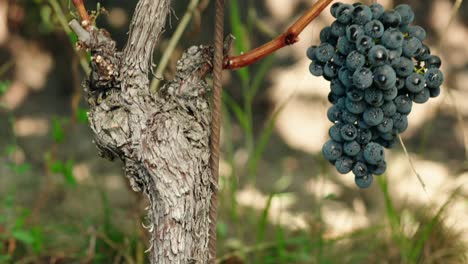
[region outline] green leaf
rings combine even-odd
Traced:
[[[16,239],[28,245],[32,245],[34,242],[34,236],[31,231],[27,230],[19,229],[17,230],[13,230],[12,232],[12,236]]]
[[[8,80],[0,80],[0,96],[1,96],[9,89],[11,82]]]
[[[72,44],[75,45],[78,41],[78,37],[74,31],[71,31],[69,34],[69,38]]]
[[[67,184],[73,187],[77,186],[77,182],[75,177],[73,173],[73,168],[74,164],[73,160],[67,160],[63,169],[63,175],[65,180]]]
[[[87,124],[88,122],[88,113],[87,109],[79,107],[77,110],[76,115],[77,120],[81,123],[83,123]]]
[[[54,173],[63,173],[65,165],[60,161],[55,161],[50,165],[49,169]]]
[[[52,122],[52,134],[53,140],[57,143],[62,143],[65,137],[65,133],[62,126],[61,122],[56,118],[54,118]]]

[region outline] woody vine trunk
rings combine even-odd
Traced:
[[[204,78],[211,73],[213,50],[208,46],[197,46],[189,48],[178,62],[176,77],[165,85],[155,95],[150,92],[148,79],[150,62],[154,48],[163,30],[170,8],[170,0],[140,0],[137,5],[130,29],[129,39],[123,52],[117,51],[114,42],[107,33],[92,26],[83,28],[76,20],[69,24],[79,37],[80,45],[90,51],[92,56],[91,65],[92,72],[84,83],[85,94],[90,107],[89,116],[90,125],[94,133],[95,141],[102,157],[123,160],[125,173],[129,180],[133,190],[144,192],[149,199],[148,216],[151,221],[147,228],[152,233],[149,247],[151,263],[207,263],[209,258],[208,244],[209,234],[209,218],[210,200],[216,185],[212,180],[209,162],[210,157],[209,142],[211,123],[210,103],[208,94],[209,88]]]

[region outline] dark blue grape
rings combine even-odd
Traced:
[[[365,110],[363,116],[363,120],[370,126],[375,126],[379,124],[383,121],[384,115],[382,109],[377,107],[370,107]]]
[[[334,47],[330,44],[326,43],[322,43],[316,48],[315,53],[316,59],[324,63],[328,62],[333,56],[335,52]]]
[[[338,68],[331,62],[327,62],[323,68],[323,76],[326,77],[331,80],[332,79],[336,77],[338,73]]]
[[[355,183],[359,188],[364,189],[370,187],[373,181],[373,176],[372,174],[368,174],[360,177],[356,176],[355,177]]]
[[[406,78],[405,83],[407,90],[413,93],[418,93],[424,89],[425,85],[425,77],[417,73],[412,73],[411,75]]]
[[[390,101],[394,99],[395,99],[398,94],[398,90],[395,85],[389,89],[383,91],[383,97],[385,101]]]
[[[400,63],[400,61],[402,53],[402,48],[397,48],[399,49],[388,50],[388,64],[389,64],[393,67],[397,67]]]
[[[421,48],[421,50],[419,54],[415,57],[418,61],[424,61],[429,58],[430,54],[431,56],[431,52],[430,48],[426,45],[424,43]]]
[[[383,6],[381,4],[377,3],[372,3],[370,6],[371,11],[373,15],[373,19],[378,19],[383,15],[384,11],[385,11]]]
[[[322,153],[326,159],[330,161],[334,161],[341,157],[343,152],[342,145],[339,143],[332,140],[328,140],[323,146],[322,149]]]
[[[358,115],[352,113],[346,110],[343,110],[341,118],[344,123],[350,124],[354,124],[359,119]]]
[[[343,140],[341,136],[341,124],[337,123],[334,124],[334,125],[330,127],[329,132],[329,134],[330,138],[337,142],[342,142]]]
[[[419,54],[422,50],[422,44],[420,40],[414,37],[410,37],[406,39],[403,42],[402,50],[404,55],[407,57],[413,57],[419,55]]]
[[[378,20],[373,20],[368,22],[367,22],[364,27],[364,31],[367,36],[371,36],[370,37],[375,39],[380,38],[383,36],[384,30],[384,25]]]
[[[432,98],[439,96],[441,92],[440,87],[435,87],[437,88],[433,88],[429,89],[431,99]]]
[[[363,54],[366,54],[374,45],[375,44],[372,38],[368,36],[364,35],[362,35],[358,37],[356,41],[356,49]]]
[[[394,87],[396,82],[396,74],[394,70],[391,66],[387,65],[382,65],[384,66],[379,66],[374,69],[373,75],[374,79],[374,83],[380,88],[385,90]]]
[[[368,88],[370,89],[366,89],[364,93],[364,98],[367,103],[374,106],[379,105],[383,100],[383,93],[380,89],[372,88]]]
[[[316,45],[312,45],[312,46],[308,48],[306,54],[309,59],[313,61],[316,60],[317,60],[315,53],[315,49],[318,47]]]
[[[424,88],[423,90],[418,93],[414,93],[410,95],[410,96],[413,101],[414,102],[420,104],[426,103],[429,100],[430,96],[430,92],[428,88]]]
[[[393,122],[393,126],[399,134],[403,132],[407,129],[408,125],[408,120],[407,115],[397,113],[392,116]]]
[[[368,22],[372,19],[372,12],[370,8],[368,6],[364,5],[359,5],[355,7],[352,14],[353,16],[353,22],[357,24],[363,25]]]
[[[367,175],[368,173],[368,169],[366,164],[362,162],[358,161],[354,166],[353,170],[352,170],[356,177],[363,177]]]
[[[344,4],[339,7],[336,9],[337,20],[342,23],[347,24],[350,22],[351,22],[352,16],[352,14],[354,7],[348,4]]]
[[[335,52],[335,53],[332,58],[333,59],[331,59],[334,64],[338,66],[343,66],[345,64],[346,56],[343,55],[339,53]]]
[[[384,117],[383,121],[378,125],[377,126],[377,130],[381,133],[388,133],[392,131],[393,127],[393,122],[392,118],[386,117]]]
[[[371,141],[372,137],[372,132],[368,129],[360,129],[362,128],[358,129],[358,135],[356,139],[356,141],[362,145],[368,144]]]
[[[394,10],[388,10],[387,12],[386,10],[380,18],[380,20],[387,29],[389,27],[396,28],[401,24],[402,19],[400,14]]]
[[[394,102],[392,101],[388,101],[384,103],[381,108],[385,116],[392,116],[397,112],[397,108]]]
[[[404,114],[408,114],[411,112],[412,108],[412,102],[410,98],[408,96],[404,95],[398,95],[394,100],[395,106],[396,104],[397,110],[398,112]]]
[[[357,102],[363,100],[364,96],[364,91],[359,89],[357,89],[353,88],[355,89],[350,89],[346,94],[347,98],[352,101],[355,102]]]
[[[328,109],[327,114],[328,119],[332,122],[336,122],[340,120],[341,118],[341,111],[342,111],[338,106],[334,105]]]
[[[332,4],[330,8],[330,11],[333,17],[337,18],[338,15],[337,14],[338,9],[343,5],[343,3],[337,2],[336,2]]]
[[[400,90],[405,87],[405,82],[406,78],[402,77],[397,77],[396,83],[395,84],[395,88],[396,86],[397,90]]]
[[[323,65],[319,63],[315,62],[317,61],[312,61],[309,66],[309,70],[311,74],[318,77],[323,75]]]
[[[352,170],[354,163],[353,159],[350,158],[346,156],[342,156],[336,160],[335,165],[336,168],[338,172],[342,174],[346,174],[350,172]]]
[[[394,134],[390,133],[380,133],[379,135],[381,139],[383,139],[385,141],[389,141],[394,140],[395,136],[394,138]],[[393,116],[392,119],[393,121]],[[381,145],[383,146],[382,143]]]
[[[346,58],[346,66],[349,70],[353,71],[364,66],[366,62],[366,59],[364,55],[355,50],[351,51]]]
[[[378,164],[384,160],[384,148],[380,145],[376,143],[372,142],[368,143],[364,148],[363,156],[366,162],[373,165],[377,165]]]
[[[371,170],[370,172],[376,175],[381,175],[385,173],[387,166],[387,164],[384,159],[383,161],[376,165],[372,166]]]
[[[346,29],[346,36],[349,42],[354,43],[355,43],[358,37],[362,35],[364,35],[364,29],[359,25],[354,24],[349,26]]]
[[[384,31],[381,41],[384,46],[390,49],[396,49],[403,46],[404,37],[402,33],[398,30],[394,28],[390,28]]]
[[[336,105],[336,104],[341,97],[339,95],[335,94],[332,92],[331,91],[328,95],[328,101],[331,103]]]
[[[371,86],[373,81],[373,76],[372,72],[369,68],[363,67],[354,72],[353,77],[353,84],[359,89],[365,89]]]
[[[357,126],[362,129],[368,129],[372,126],[369,126],[362,118],[357,121]]]
[[[361,148],[359,143],[355,141],[351,141],[349,142],[345,142],[343,146],[343,150],[345,154],[351,157],[353,157],[357,155],[360,152]]]
[[[357,130],[355,126],[351,124],[344,124],[341,128],[340,130],[341,136],[345,141],[353,141],[357,136]]]
[[[414,66],[413,62],[409,59],[405,57],[402,57],[401,56],[399,65],[396,68],[395,66],[395,71],[398,76],[402,77],[406,77],[412,74],[410,73],[413,73],[414,67]]]
[[[380,45],[376,45],[370,49],[368,55],[368,59],[369,63],[373,66],[380,66],[386,64],[388,59],[388,51],[384,46]]]
[[[414,37],[422,41],[426,38],[426,32],[422,27],[415,25],[417,26],[409,26],[408,29],[408,33],[410,37]]]
[[[441,86],[444,80],[443,74],[439,69],[435,68],[429,68],[425,74],[425,77],[427,85],[430,88],[436,88]]]
[[[340,36],[337,43],[337,49],[340,53],[344,55],[348,55],[349,53],[355,49],[355,47],[353,43],[349,42],[345,36]]]
[[[339,79],[335,78],[330,83],[330,88],[333,93],[341,96],[345,94],[346,93],[346,89]]]
[[[441,61],[439,57],[435,55],[430,55],[425,61],[425,66],[428,68],[440,68],[441,64]]]
[[[345,67],[341,67],[339,71],[338,70],[338,75],[339,79],[344,86],[348,88],[352,86],[352,76],[348,69]]]
[[[346,25],[338,21],[334,21],[331,25],[331,35],[337,38],[338,38],[345,35],[346,33]]]
[[[320,31],[319,37],[321,42],[324,43],[328,43],[333,42],[334,39],[336,39],[336,37],[332,35],[331,31],[331,27],[329,26],[328,26],[324,28]]]
[[[401,24],[402,24],[406,25],[411,23],[412,22],[413,22],[415,15],[412,9],[409,5],[403,4],[401,4],[395,7],[395,11],[399,13],[401,17]]]

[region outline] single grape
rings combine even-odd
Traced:
[[[336,168],[338,172],[342,174],[346,174],[350,172],[352,170],[354,163],[353,159],[350,158],[346,156],[342,156],[336,160],[335,165]]]
[[[332,92],[331,91],[328,95],[328,101],[333,104],[336,104],[341,97],[339,95],[335,94]]]
[[[344,124],[341,128],[340,130],[341,136],[345,141],[353,141],[357,136],[357,130],[355,126],[351,124]]]
[[[346,58],[346,66],[349,70],[354,71],[359,68],[363,67],[366,62],[366,59],[364,55],[355,50],[354,50],[350,52]]]
[[[372,142],[371,142],[365,146],[363,154],[365,161],[369,163],[369,164],[376,165],[384,160],[384,148],[380,145],[376,143]]]
[[[338,7],[336,11],[337,21],[341,22],[342,23],[347,24],[351,21],[352,17],[352,13],[354,8],[352,5],[346,4],[342,4],[342,5]]]
[[[433,88],[429,89],[431,99],[432,98],[439,96],[441,92],[440,87],[435,87],[437,88]]]
[[[369,63],[373,66],[379,66],[383,65],[387,63],[388,55],[388,51],[384,46],[378,45],[376,45],[370,49],[368,55],[368,59]]]
[[[373,76],[372,72],[369,68],[363,67],[354,72],[352,79],[353,80],[353,84],[359,89],[365,89],[371,86],[373,81]]]
[[[408,33],[410,37],[414,37],[422,41],[426,38],[426,31],[421,27],[416,25],[414,26],[409,26],[408,29]]]
[[[342,145],[339,143],[332,140],[328,140],[323,146],[322,149],[322,153],[327,160],[330,161],[334,161],[341,157],[343,152]]]
[[[400,90],[405,87],[405,82],[406,78],[402,77],[397,77],[396,83],[395,84],[395,88],[396,86],[397,90]]]
[[[361,129],[368,129],[372,126],[370,126],[363,120],[363,118],[359,119],[357,122],[357,126]]]
[[[430,92],[428,88],[424,88],[423,90],[418,93],[414,93],[410,95],[410,96],[413,101],[414,102],[420,104],[426,103],[429,100],[430,96]]]
[[[316,61],[312,61],[309,66],[309,70],[311,74],[318,77],[323,75],[323,65],[319,63]]]
[[[382,109],[377,107],[368,107],[364,112],[363,116],[363,120],[370,126],[375,126],[379,124],[383,121],[384,115]]]
[[[367,54],[367,53],[374,45],[375,44],[372,38],[368,36],[364,35],[361,35],[357,38],[356,43],[356,49],[363,54]]]
[[[402,53],[402,48],[397,48],[399,49],[388,50],[388,64],[392,66],[393,67],[397,67],[400,63],[400,61]]]
[[[330,107],[327,112],[327,116],[330,121],[334,123],[335,122],[339,121],[341,118],[341,111],[342,111],[338,106],[334,105],[335,106]]]
[[[370,8],[368,6],[364,5],[359,5],[355,7],[352,14],[353,16],[353,22],[357,24],[363,25],[370,21],[372,18],[372,12]]]
[[[345,36],[342,36],[338,38],[337,46],[337,50],[342,54],[346,56],[347,55],[352,51],[356,48],[355,47],[353,43],[349,42]]]
[[[389,89],[395,86],[396,80],[396,74],[394,70],[391,66],[387,65],[383,65],[375,68],[373,73],[374,77],[374,82],[377,86],[378,87],[384,90]]]
[[[344,86],[348,88],[352,86],[353,81],[352,80],[352,75],[346,67],[341,67],[339,71],[338,70],[338,75],[339,79]]]
[[[372,137],[372,132],[368,129],[367,129],[362,128],[358,129],[358,135],[356,139],[356,141],[362,145],[366,145],[367,144],[371,141]]]
[[[343,55],[339,53],[334,52],[336,53],[333,56],[331,60],[335,65],[339,66],[343,66],[345,64],[346,56]]]
[[[383,93],[380,89],[372,88],[372,87],[370,88],[365,90],[364,95],[364,100],[369,104],[375,106],[375,105],[379,105],[383,100]]]
[[[409,23],[413,22],[415,15],[412,9],[409,5],[405,4],[401,4],[397,6],[396,6],[394,10],[400,14],[401,18],[401,24],[406,25],[411,24]]]
[[[427,45],[423,44],[422,45],[421,50],[419,54],[415,57],[418,61],[424,61],[428,59],[431,54],[431,50],[430,49]]]
[[[323,68],[323,76],[330,80],[334,78],[338,75],[338,67],[333,64],[334,63],[330,62],[331,61],[327,62]]]
[[[395,85],[389,89],[383,91],[383,97],[385,101],[390,101],[394,99],[395,99],[398,94],[398,90]]]
[[[435,68],[429,68],[425,74],[424,76],[426,80],[427,86],[430,88],[434,88],[438,87],[442,85],[444,79],[443,74],[439,69]]]
[[[392,101],[387,101],[381,107],[384,114],[384,116],[392,116],[397,112],[397,108],[394,102]]]
[[[379,135],[381,139],[383,139],[385,141],[390,141],[395,139],[393,138],[395,138],[393,133],[380,133]],[[393,120],[393,117],[392,118]]]
[[[351,89],[346,93],[346,97],[350,100],[354,102],[357,102],[363,100],[364,96],[364,91],[359,89],[357,89],[353,88],[355,89]]]
[[[398,76],[402,77],[406,77],[413,73],[414,67],[414,66],[413,62],[409,59],[405,57],[402,57],[401,56],[399,65],[396,68],[395,66],[395,71]]]
[[[330,11],[333,17],[337,18],[337,12],[339,8],[343,5],[343,3],[337,2],[336,2],[332,4],[330,8]]]
[[[326,43],[322,43],[316,48],[315,53],[316,59],[324,63],[328,62],[333,56],[335,52],[334,47],[330,44]]]
[[[430,55],[425,61],[425,66],[428,68],[440,68],[441,64],[441,61],[439,57],[435,55]]]
[[[360,161],[358,161],[354,166],[353,170],[352,170],[356,177],[363,177],[367,175],[368,173],[368,169],[366,164]]]
[[[399,134],[403,132],[407,129],[408,125],[408,120],[407,115],[396,113],[396,114],[392,116],[393,122],[393,126]]]
[[[337,38],[338,38],[345,35],[346,33],[346,24],[342,23],[341,23],[338,21],[334,21],[331,25],[331,35]]]
[[[426,81],[424,76],[421,75],[417,73],[412,73],[411,75],[406,78],[405,83],[407,90],[413,93],[418,93],[424,89]]]
[[[382,122],[378,125],[377,126],[377,130],[382,133],[388,133],[392,131],[393,127],[393,122],[392,118],[386,117],[384,117]]]
[[[383,161],[379,163],[376,165],[372,166],[371,170],[371,174],[372,173],[376,175],[381,175],[385,173],[387,166],[387,164],[384,159]]]
[[[383,6],[381,4],[377,3],[372,3],[370,6],[371,11],[373,15],[373,19],[379,19],[385,11]]]
[[[341,136],[341,124],[337,123],[334,124],[334,125],[330,127],[329,132],[329,134],[330,138],[337,142],[342,142],[343,140]]]
[[[400,14],[394,10],[388,10],[387,12],[386,10],[380,18],[380,21],[383,23],[386,28],[392,27],[393,28],[397,28],[401,23],[401,21],[402,19]]]
[[[327,43],[332,44],[329,42],[333,42],[334,39],[336,39],[336,37],[332,35],[331,31],[331,27],[329,26],[328,26],[324,28],[320,31],[319,37],[321,42],[323,43]]]
[[[360,177],[356,176],[355,177],[355,183],[359,188],[364,189],[370,187],[373,181],[373,176],[372,174],[368,174]]]
[[[403,54],[407,57],[413,57],[419,55],[422,50],[422,44],[420,40],[414,37],[409,37],[409,38],[404,40],[403,42],[402,51],[403,49]]]
[[[344,95],[346,93],[346,89],[339,79],[338,78],[334,78],[330,83],[330,88],[331,92],[340,96]]]
[[[386,47],[390,49],[396,49],[403,46],[404,37],[402,33],[397,29],[393,28],[388,28],[388,29],[384,31],[382,38],[382,44]]]
[[[309,59],[313,61],[316,60],[317,60],[315,53],[315,49],[318,47],[316,45],[312,45],[312,46],[308,48],[306,54]]]
[[[344,123],[350,124],[354,124],[359,119],[358,115],[352,113],[346,110],[344,110],[343,109],[341,118]]]
[[[404,114],[408,114],[411,112],[412,108],[412,102],[410,98],[407,97],[409,96],[403,95],[398,95],[394,100],[395,106],[396,104],[397,110],[398,112]]]
[[[378,20],[374,20],[367,22],[364,27],[364,31],[366,35],[371,37],[372,38],[377,39],[375,38],[380,38],[383,36],[384,30],[384,25]]]
[[[345,154],[351,157],[353,157],[357,155],[360,152],[361,148],[359,143],[355,141],[351,141],[349,142],[345,142],[343,146],[343,150]]]
[[[349,26],[346,29],[346,36],[348,41],[354,44],[359,36],[364,35],[364,30],[361,25],[354,24]]]

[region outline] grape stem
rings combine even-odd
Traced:
[[[311,23],[333,0],[318,0],[311,8],[283,33],[274,39],[267,43],[250,51],[240,55],[226,58],[223,65],[224,69],[230,69],[232,70],[248,66],[271,54],[277,50],[289,45],[291,45],[299,41],[299,35],[309,23]]]
[[[72,2],[75,7],[76,8],[81,19],[81,25],[87,30],[91,23],[91,19],[84,5],[83,0],[72,0]]]

